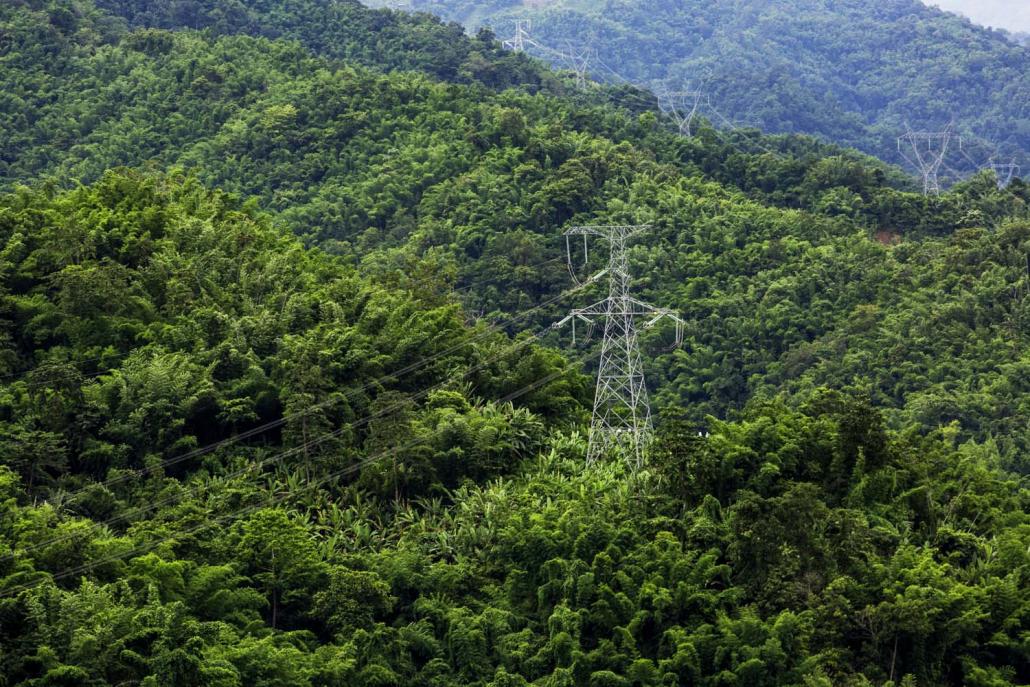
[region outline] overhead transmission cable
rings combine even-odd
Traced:
[[[88,572],[101,566],[154,550],[159,546],[183,537],[196,534],[208,528],[227,524],[233,520],[284,501],[295,494],[290,492],[285,492],[280,494],[273,494],[270,498],[207,520],[185,530],[160,537],[143,545],[133,547],[103,559],[88,562],[45,577],[41,580],[19,585],[0,591],[0,598],[9,597],[57,581]],[[395,455],[422,442],[425,438],[419,437],[401,446],[381,451],[346,467],[328,474],[307,485],[313,490],[331,482],[353,474],[376,462]],[[553,373],[528,384],[503,398],[498,402],[509,402],[529,393],[557,377],[561,373]],[[581,358],[578,362],[585,362],[600,355],[599,351]],[[324,441],[323,436],[311,441]]]
[[[999,177],[999,186],[1003,186],[1020,168],[1014,159],[1008,163],[995,163],[993,158],[986,163],[979,163],[966,153],[960,143],[960,151],[974,170],[992,168]],[[528,45],[547,54],[554,55],[564,59],[565,54],[550,48],[531,37],[527,28],[528,22],[519,22],[517,28],[519,50],[525,50]],[[627,85],[636,90],[649,91],[648,87],[631,81],[612,68],[593,51],[591,63],[605,70],[619,83]],[[649,110],[653,110],[655,105],[654,101],[646,99],[632,92],[617,94],[608,94],[608,102],[617,105],[633,102]],[[727,118],[705,98],[708,106],[717,118],[733,133],[742,129]],[[710,128],[719,139],[742,154],[754,154],[743,149],[723,134],[719,127],[714,125]],[[781,159],[785,157],[784,153],[774,149],[751,137],[747,137],[748,142],[768,154]],[[942,160],[938,165],[945,169],[959,180],[969,177],[969,173],[960,172]],[[680,120],[679,125],[682,134],[686,122],[689,131],[689,123],[698,112],[698,102],[695,102],[685,122]],[[927,179],[924,169],[924,190],[936,188],[936,184]],[[577,69],[578,80],[582,80],[580,73],[585,71],[586,67],[579,65]],[[512,41],[505,41],[505,47],[512,47]],[[586,53],[581,53],[581,63],[585,58]],[[659,97],[659,109],[663,109],[660,102]]]
[[[647,86],[639,84],[627,78],[614,69],[594,53],[593,61],[596,65],[602,68],[612,75],[616,81],[640,91],[651,92]],[[653,100],[632,92],[617,95],[619,100],[627,99],[632,100],[648,109],[653,109],[657,101],[657,97]],[[705,105],[732,131],[739,131],[740,127],[723,115],[711,102],[709,98],[704,98]],[[782,153],[764,145],[759,141],[752,141],[755,145],[771,155],[782,158]],[[561,54],[535,41],[531,44],[546,52],[553,54]],[[721,137],[724,142],[744,154],[749,154],[731,141]],[[611,94],[608,101],[612,102],[616,96]],[[712,127],[715,132],[720,133],[717,127]]]
[[[441,381],[431,387],[415,393],[406,395],[391,405],[372,414],[341,426],[335,430],[303,444],[248,464],[226,475],[218,476],[223,481],[227,481],[306,451],[312,447],[341,435],[344,431],[361,427],[376,419],[383,417],[406,406],[408,402],[422,398],[436,391],[444,389],[460,376],[456,375]],[[538,340],[552,329],[547,327],[534,334],[519,340],[512,346],[498,353],[470,368],[461,372],[460,378],[466,377],[506,358]],[[138,509],[124,512],[103,521],[91,523],[90,528],[96,530],[126,521],[140,514],[154,510],[181,499],[181,495],[176,494],[154,502],[149,502],[142,510]],[[75,538],[79,533],[71,533],[46,540],[18,550],[17,553],[27,553]],[[595,281],[591,279],[573,288],[567,290],[552,300],[557,300],[580,290]],[[16,553],[0,556],[0,562],[14,558]],[[524,316],[541,305],[535,308],[525,311]]]
[[[135,470],[127,471],[101,482],[93,482],[81,488],[64,493],[71,498],[97,487],[108,488],[130,479],[142,477],[256,436],[277,428],[292,420],[299,419],[381,384],[398,378],[432,363],[471,344],[504,330],[583,288],[585,284],[566,290],[519,313],[491,324],[469,338],[427,357],[416,361],[398,370],[393,371],[371,380],[359,387],[348,389],[340,396],[329,399],[247,430],[161,461]],[[552,263],[565,258],[549,259],[542,264]]]

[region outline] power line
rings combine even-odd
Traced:
[[[281,417],[232,436],[189,451],[137,470],[127,471],[102,482],[95,482],[66,494],[72,498],[97,487],[106,489],[130,479],[141,478],[170,467],[275,429],[290,421],[302,418],[376,386],[414,371],[528,318],[533,314],[584,288],[587,284],[580,284],[513,316],[492,324],[474,336],[427,357],[414,362],[398,370],[369,381],[359,387],[345,391],[342,397],[332,398],[291,414],[286,414]]]
[[[205,521],[183,531],[157,538],[141,546],[136,546],[101,560],[93,561],[48,576],[35,582],[18,585],[0,592],[0,598],[13,596],[42,586],[49,582],[54,582],[88,572],[96,567],[123,560],[131,556],[149,552],[161,545],[189,535],[194,535],[208,528],[225,525],[235,519],[279,503],[294,495],[288,491],[280,494],[273,494],[270,499],[241,508]],[[316,480],[309,485],[310,490],[315,490],[329,483],[351,475],[374,463],[395,455],[422,442],[424,438],[417,438],[401,446],[384,450],[363,459],[354,464],[333,472]],[[509,402],[535,390],[556,376],[552,374],[539,379],[506,396],[501,402]],[[311,441],[318,442],[326,440],[326,435]],[[585,357],[584,362],[597,355]]]
[[[959,145],[958,150],[969,164],[973,170],[979,170],[984,168],[985,164],[981,161],[979,162],[971,157],[965,144],[965,138],[961,138],[959,141]],[[982,146],[989,148],[992,147],[981,139],[972,135],[972,138],[978,138],[977,142]]]
[[[985,165],[975,162],[963,149],[962,138],[955,134],[951,125],[944,131],[932,132],[909,131],[898,138],[898,150],[902,158],[918,171],[922,177],[925,195],[941,193],[939,171],[945,169],[959,180],[968,175],[952,168],[945,160],[951,139],[958,140],[959,150],[972,165],[972,169],[993,168],[1003,189],[1019,172],[1019,166],[1014,163],[1002,163],[997,169],[990,163]],[[586,83],[586,75],[589,69],[588,61],[609,73],[617,83],[646,91],[646,87],[627,78],[611,67],[591,48],[575,52],[571,47],[566,51],[553,50],[531,36],[532,23],[529,19],[517,20],[515,37],[504,41],[504,47],[524,51],[533,48],[560,62],[572,70],[581,89]],[[740,131],[739,127],[716,109],[702,89],[690,89],[675,91],[657,90],[658,109],[675,123],[681,135],[692,136],[693,130],[692,123],[706,106],[732,132]],[[654,109],[656,103],[631,93],[619,95],[619,101],[631,100],[648,109]],[[783,154],[753,139],[750,143],[772,156],[782,158]],[[744,154],[748,153],[722,135],[714,125],[711,129],[723,142]]]
[[[720,112],[709,100],[707,103],[712,112],[733,132],[741,131],[741,127],[739,127]],[[784,157],[781,153],[765,145],[759,140],[753,140],[749,139],[749,142],[756,146],[769,155],[780,158]],[[749,153],[731,142],[727,143],[736,149],[741,153],[745,155],[754,153]],[[714,132],[718,130],[713,127]]]
[[[701,90],[683,90],[657,95],[657,100],[645,98],[634,93],[620,94],[620,100],[631,100],[651,111],[657,106],[660,111],[674,121],[680,133],[688,136],[692,135],[692,124],[706,106],[732,131],[738,131],[739,127],[727,118],[712,105],[709,97]],[[582,64],[584,54],[589,56],[589,61],[611,74],[615,81],[639,90],[645,87],[627,78],[608,65],[592,48],[578,52],[579,62],[570,57],[573,53],[571,46],[568,51],[553,50],[531,36],[532,21],[518,20],[515,36],[503,42],[505,47],[515,50],[518,44],[518,51],[526,51],[531,47],[572,68],[581,89],[585,84],[585,77],[590,65]],[[713,130],[722,141],[742,154],[749,154],[720,133],[713,125]],[[753,141],[755,145],[768,154],[779,158],[783,155],[757,141]]]
[[[436,391],[444,389],[459,378],[459,376],[453,376],[414,394],[406,395],[391,405],[359,420],[343,425],[333,431],[300,445],[247,465],[229,474],[222,477],[223,481],[233,479],[256,469],[260,469],[279,462],[341,435],[346,429],[356,429],[406,406],[409,402],[423,398]],[[462,372],[460,378],[464,378],[510,356],[536,341],[550,330],[549,326],[530,336],[518,341],[514,345]],[[125,521],[141,512],[148,512],[170,504],[180,499],[177,494],[153,502],[149,502],[143,510],[124,512],[100,522],[95,522],[90,526],[93,531]],[[22,549],[18,553],[27,553],[75,538],[78,533],[58,536]],[[0,562],[13,559],[16,552],[0,557]],[[580,290],[585,284],[569,291]]]

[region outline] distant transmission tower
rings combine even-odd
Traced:
[[[576,78],[577,87],[581,89],[585,88],[587,84],[587,76],[592,62],[592,58],[596,56],[596,51],[590,48],[579,50],[574,49],[572,46],[568,46],[566,50],[560,52],[559,57],[566,68],[573,72]]]
[[[638,343],[637,318],[647,318],[642,328],[650,328],[665,318],[672,319],[676,325],[675,346],[682,342],[684,321],[671,311],[649,305],[630,296],[630,278],[626,246],[630,238],[650,228],[650,226],[576,226],[565,232],[569,267],[575,279],[575,269],[572,263],[571,236],[584,236],[584,250],[591,235],[608,241],[610,252],[607,268],[592,278],[596,279],[606,274],[609,281],[609,294],[607,298],[585,308],[575,310],[553,326],[558,327],[580,320],[593,326],[597,319],[604,319],[604,332],[589,439],[588,463],[616,451],[620,452],[638,468],[642,467],[644,454],[653,433],[653,424]]]
[[[910,130],[898,139],[898,150],[902,157],[911,165],[919,170],[923,178],[924,195],[934,194],[939,196],[941,189],[938,176],[951,142],[955,137],[950,126],[943,131],[937,132],[915,131]]]
[[[530,32],[532,28],[532,22],[529,20],[517,20],[516,23],[515,33],[513,37],[504,41],[502,45],[506,48],[518,52],[525,52],[527,45],[536,45],[535,41],[530,37]]]
[[[699,91],[680,91],[676,92],[664,91],[657,94],[659,107],[663,113],[673,118],[677,123],[680,133],[688,137],[692,136],[692,123],[704,99],[704,92]]]
[[[1012,180],[1020,175],[1021,169],[1020,165],[1016,164],[1015,160],[1003,163],[992,158],[985,167],[992,169],[995,174],[999,189],[1005,189],[1012,181]]]

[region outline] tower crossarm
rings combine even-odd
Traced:
[[[924,187],[924,194],[939,194],[941,189],[938,174],[944,163],[951,141],[957,139],[961,148],[961,138],[954,133],[950,125],[945,130],[937,132],[919,131],[914,131],[909,128],[907,132],[898,138],[898,151],[902,158],[911,165],[917,168],[922,176]]]
[[[565,325],[572,320],[577,319],[592,323],[591,317],[606,317],[609,313],[609,299],[605,299],[596,303],[586,307],[571,310],[567,316],[553,324],[551,328],[559,328]]]
[[[653,310],[653,318],[644,324],[644,328],[651,328],[663,320],[668,319],[672,320],[676,324],[678,333],[677,340],[678,344],[682,338],[679,334],[681,328],[685,325],[685,321],[673,312],[665,309],[657,308]]]
[[[671,320],[675,325],[675,341],[672,347],[678,347],[683,343],[685,326],[686,324],[685,320],[671,310],[657,307],[629,298],[640,311],[633,314],[640,316],[650,315],[651,319],[645,322],[643,326],[644,329],[650,329],[659,323],[664,320]]]
[[[605,299],[596,303],[586,307],[572,310],[566,317],[552,324],[552,329],[558,329],[572,322],[572,337],[574,345],[577,341],[576,329],[575,325],[578,320],[587,323],[592,328],[596,323],[596,319],[608,317],[609,299]]]
[[[651,317],[643,326],[650,327],[667,318],[681,324],[685,324],[684,320],[671,310],[654,306],[630,297],[607,298],[586,307],[571,310],[567,316],[553,324],[551,328],[559,328],[567,324],[573,319],[577,319],[588,322],[593,322],[591,318],[612,316]]]
[[[585,235],[594,235],[609,240],[616,238],[627,239],[650,228],[648,225],[631,225],[599,226],[586,225],[572,227],[565,232],[566,236]]]
[[[638,316],[656,315],[658,319],[668,316],[675,319],[679,319],[673,311],[655,306],[644,302],[629,296],[623,298],[626,303],[626,314],[632,314]]]
[[[1021,166],[1014,160],[1007,162],[1000,162],[992,157],[984,167],[992,169],[996,177],[999,190],[1003,189],[1009,185],[1021,172]]]

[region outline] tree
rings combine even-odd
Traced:
[[[289,611],[291,620],[299,617],[314,593],[314,584],[325,576],[325,565],[318,555],[310,534],[305,525],[282,510],[269,508],[258,511],[233,527],[223,538],[220,545],[225,552],[240,562],[245,573],[261,586],[270,607],[270,624],[273,629],[279,627],[282,608]]]

